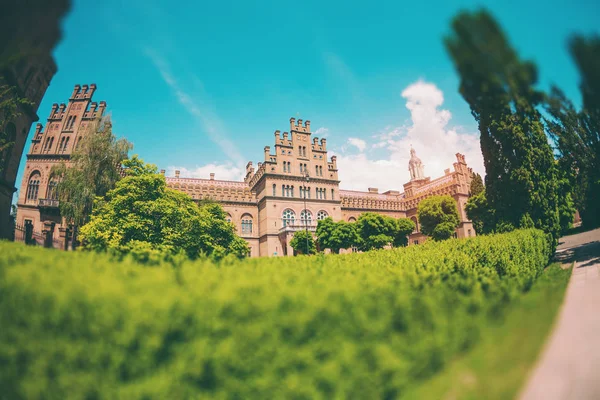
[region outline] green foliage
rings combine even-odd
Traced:
[[[312,233],[302,230],[294,233],[294,235],[290,243],[291,247],[295,250],[297,254],[316,254],[316,245]]]
[[[581,75],[581,82],[580,86],[583,99],[583,109],[578,112],[560,89],[553,87],[545,105],[547,113],[552,117],[546,121],[548,133],[554,141],[559,154],[559,166],[569,182],[573,200],[582,217],[583,224],[589,228],[600,226],[600,206],[598,200],[600,196],[600,72],[600,36],[596,35],[591,37],[577,36],[572,37],[569,43],[569,48]],[[564,207],[569,207],[567,198],[567,204],[561,204],[561,221],[566,219]],[[564,229],[564,223],[560,226]]]
[[[110,118],[106,117],[90,124],[71,155],[69,164],[63,163],[53,168],[52,173],[58,180],[57,191],[61,216],[66,218],[67,222],[78,227],[88,222],[96,197],[105,195],[121,177],[121,163],[125,160],[132,146],[126,139],[117,139],[112,132],[112,126]]]
[[[150,269],[127,259],[119,263],[104,255],[86,252],[59,252],[0,242],[0,385],[6,398],[244,398],[400,398],[410,387],[423,383],[479,342],[487,326],[504,321],[505,311],[531,287],[548,262],[551,249],[542,231],[529,230],[441,242],[429,241],[423,245],[357,254],[235,260],[214,264],[208,260],[184,261],[176,267],[164,263]]]
[[[397,223],[397,230],[394,238],[393,245],[396,247],[402,247],[408,245],[408,237],[416,228],[415,223],[411,219],[407,218],[399,218],[396,223]]]
[[[157,174],[157,169],[156,165],[152,164],[146,163],[136,154],[131,157],[130,159],[126,159],[122,161],[123,170],[126,176],[138,176],[152,174]]]
[[[460,76],[460,93],[470,106],[472,113],[479,125],[481,147],[486,171],[485,185],[487,202],[495,214],[496,223],[517,226],[523,215],[529,214],[537,227],[552,235],[556,243],[560,231],[558,205],[557,171],[552,150],[547,139],[538,109],[544,97],[534,86],[538,82],[537,69],[533,63],[521,60],[506,38],[499,25],[489,13],[483,10],[475,12],[462,12],[452,21],[452,32],[446,39],[446,46]]]
[[[10,157],[16,134],[14,122],[21,114],[21,109],[32,104],[28,99],[22,98],[18,95],[17,88],[11,85],[3,84],[3,81],[0,77],[0,174],[2,173]]]
[[[357,230],[360,237],[359,248],[364,251],[383,248],[385,246],[393,243],[397,235],[398,227],[396,219],[385,215],[369,212],[361,214],[356,222]]]
[[[475,196],[481,193],[485,190],[485,188],[482,177],[479,173],[473,173],[471,182],[470,187],[470,196]]]
[[[465,210],[468,218],[472,221],[474,229],[478,235],[491,233],[494,230],[495,222],[494,210],[489,207],[485,194],[485,190],[476,195],[471,196],[468,200],[465,206]]]
[[[341,249],[347,249],[357,245],[360,240],[357,229],[356,223],[351,223],[343,221],[334,222],[332,218],[328,217],[318,222],[316,234],[320,250],[328,248],[334,253],[338,254]]]
[[[453,198],[449,196],[432,196],[420,202],[417,209],[418,219],[422,233],[433,238],[435,240],[445,240],[451,238],[460,222],[457,206]]]
[[[529,376],[525,371],[532,371],[554,323],[571,275],[571,269],[564,269],[558,264],[551,264],[543,273],[528,292],[521,298],[509,305],[501,322],[484,326],[481,333],[481,340],[471,351],[453,361],[444,371],[405,394],[402,398],[411,399],[441,399],[448,398],[448,393],[452,393],[452,399],[484,399],[488,400],[517,399]]]
[[[118,182],[113,190],[109,191],[105,198],[97,200],[89,223],[81,228],[80,236],[85,249],[99,251],[109,251],[120,256],[131,254],[142,260],[155,261],[160,256],[171,257],[181,252],[192,259],[205,255],[220,259],[229,254],[241,257],[248,255],[248,247],[246,242],[235,234],[234,226],[226,220],[226,214],[219,204],[211,203],[200,207],[186,194],[167,188],[164,176],[153,173],[155,168],[134,157],[131,162],[125,164],[128,169],[127,176]]]

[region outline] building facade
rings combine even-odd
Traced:
[[[53,104],[45,129],[38,122],[27,158],[17,205],[15,240],[28,242],[51,247],[67,249],[68,233],[59,212],[59,204],[56,191],[56,179],[51,175],[52,167],[63,162],[68,163],[72,152],[86,132],[89,125],[103,116],[106,108],[106,102],[102,101],[98,103],[91,100],[96,89],[95,84],[81,86],[76,84],[67,104]]]
[[[8,120],[4,112],[0,108],[0,135],[3,143],[11,144],[0,152],[0,239],[11,239],[14,231],[11,210],[13,195],[16,190],[15,181],[21,158],[32,123],[38,120],[37,111],[51,80],[57,69],[51,53],[61,36],[60,21],[71,5],[69,0],[58,0],[50,2],[30,2],[14,1],[3,4],[0,19],[0,87],[10,87],[9,96],[16,96],[28,100],[28,104],[21,104],[17,110],[20,115],[16,118]]]
[[[418,228],[409,237],[409,244],[422,243],[426,238],[420,231],[417,219],[417,208],[420,201],[432,195],[450,195],[457,203],[461,222],[455,233],[457,237],[475,236],[475,231],[465,212],[465,205],[468,199],[472,173],[463,155],[458,152],[452,169],[446,169],[443,176],[433,179],[425,176],[424,166],[412,148],[409,166],[411,180],[403,185],[403,191],[389,190],[382,193],[376,188],[370,188],[366,191],[340,190],[336,157],[327,158],[327,140],[311,136],[310,122],[291,118],[289,132],[274,131],[274,147],[266,146],[264,150],[264,161],[258,163],[256,169],[251,161],[247,165],[244,181],[233,181],[217,180],[212,173],[209,179],[184,178],[175,170],[175,177],[165,177],[169,187],[186,193],[196,200],[210,198],[222,204],[230,220],[236,227],[239,235],[247,241],[251,250],[251,256],[277,256],[294,254],[289,242],[297,230],[315,231],[318,220],[329,217],[336,221],[342,220],[353,222],[364,212],[374,212],[397,218],[411,218]]]

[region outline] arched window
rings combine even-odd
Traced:
[[[49,199],[53,200],[57,200],[58,199],[57,186],[57,182],[54,178],[49,182],[48,186],[46,198]]]
[[[350,217],[348,220],[348,222],[352,223],[355,222],[356,222],[356,218],[354,217]]]
[[[60,141],[59,148],[58,147],[58,152],[62,152],[63,151],[63,147],[66,139],[67,138],[63,136]]]
[[[301,224],[304,225],[310,225],[312,222],[312,213],[308,210],[305,209],[304,211],[303,209],[300,215]]]
[[[66,150],[70,140],[70,137],[66,137],[66,139],[63,145],[62,152],[64,153]]]
[[[294,211],[290,209],[285,209],[282,215],[283,222],[283,226],[285,227],[289,225],[293,225],[295,221],[295,213]]]
[[[275,196],[276,196],[276,183],[275,185],[274,183],[272,187],[273,191],[272,195]]]
[[[248,214],[243,214],[241,222],[242,234],[251,234],[253,229],[253,220],[252,216]]]
[[[38,197],[39,188],[41,177],[39,172],[38,171],[34,171],[31,175],[28,184],[26,195],[26,200],[29,201],[36,201]]]
[[[319,210],[317,214],[317,220],[322,220],[328,217],[328,213],[326,211],[322,210]]]
[[[228,213],[227,212],[226,218],[227,222],[231,223],[232,219],[231,215]]]

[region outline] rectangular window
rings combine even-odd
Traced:
[[[251,234],[252,232],[252,220],[242,220],[242,233],[245,234]]]

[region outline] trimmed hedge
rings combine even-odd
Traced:
[[[450,360],[476,343],[482,325],[499,320],[508,303],[529,288],[547,265],[551,250],[541,230],[522,230],[500,235],[426,243],[419,246],[357,254],[286,258],[263,258],[213,264],[207,261],[188,262],[178,266],[144,267],[130,260],[117,263],[102,255],[78,252],[66,253],[28,247],[0,242],[0,399],[192,398],[397,398],[409,387],[439,371]]]

